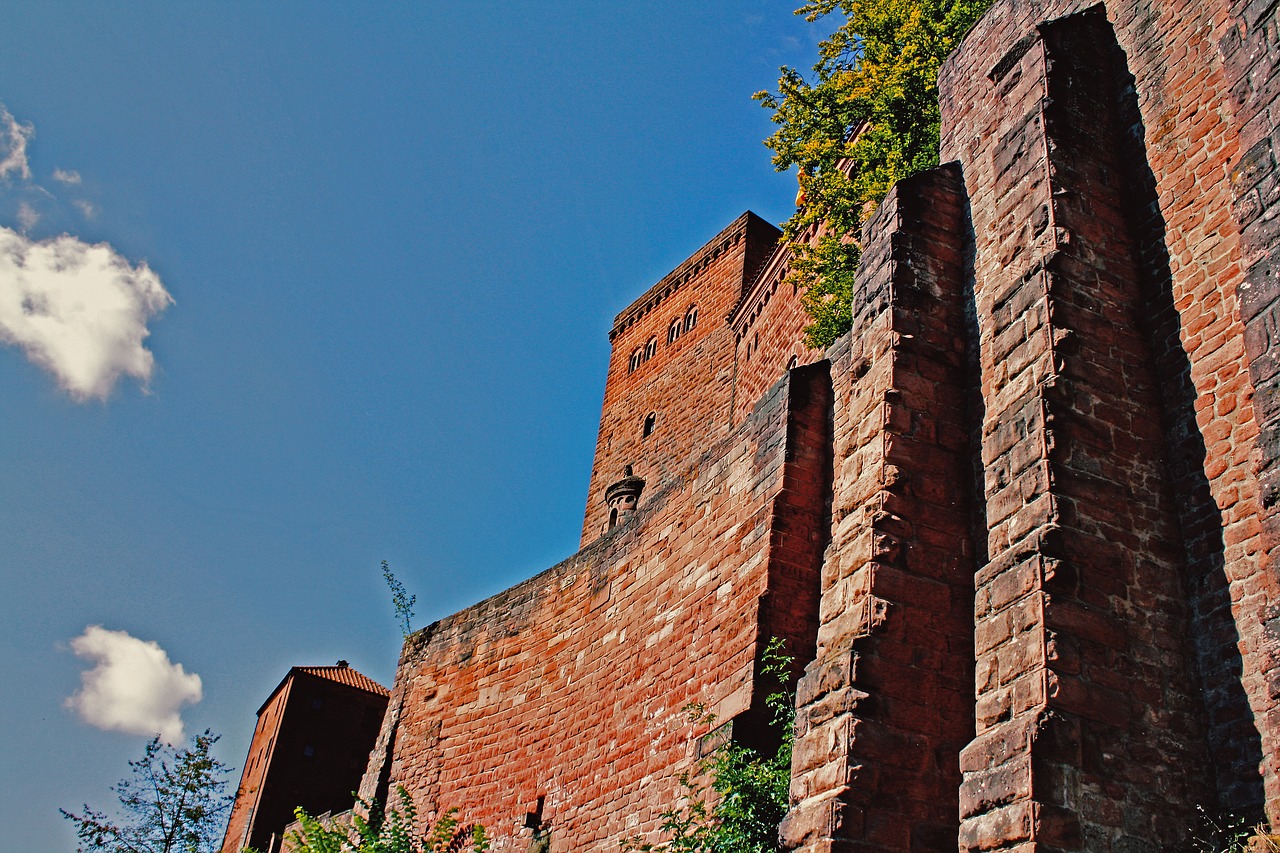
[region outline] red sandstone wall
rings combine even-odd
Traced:
[[[1224,3],[1114,3],[1106,7],[1136,87],[1136,129],[1145,147],[1155,205],[1134,221],[1147,292],[1146,318],[1153,339],[1180,525],[1184,539],[1199,665],[1204,674],[1217,772],[1225,806],[1244,810],[1264,797],[1252,775],[1259,762],[1265,766],[1266,796],[1274,816],[1280,805],[1280,743],[1275,708],[1280,692],[1267,686],[1267,636],[1263,616],[1277,599],[1275,571],[1262,565],[1259,489],[1252,462],[1258,433],[1241,323],[1239,230],[1232,221],[1230,168],[1240,155],[1218,42],[1236,27]],[[1019,70],[1037,23],[1082,8],[1085,4],[1012,2],[1004,0],[984,17],[942,71],[943,157],[961,159],[973,207],[978,289],[997,286],[1016,251],[1019,264],[1042,249],[1020,231],[1035,222],[1001,201],[992,158],[1008,157],[1009,134],[1024,117],[1019,86],[1036,85]]]
[[[824,357],[821,351],[811,349],[803,343],[803,330],[811,321],[800,303],[800,292],[796,286],[784,283],[791,254],[785,247],[777,247],[740,300],[729,319],[735,346],[735,360],[733,394],[733,422],[738,423],[749,413],[761,394],[782,376],[788,367],[812,363]]]
[[[480,822],[495,836],[494,851],[525,850],[533,833],[521,823],[543,797],[541,820],[551,829],[552,851],[616,851],[620,837],[642,834],[653,840],[662,812],[680,801],[679,772],[692,767],[707,724],[691,724],[685,705],[704,702],[720,721],[731,721],[761,701],[752,684],[757,655],[769,635],[783,635],[798,656],[813,647],[818,590],[817,569],[825,509],[830,388],[825,366],[814,366],[777,385],[733,434],[708,450],[686,479],[647,496],[638,514],[561,565],[414,635],[405,646],[382,735],[361,790],[367,797],[404,783],[425,810],[458,806],[462,820]]]
[[[954,850],[956,845],[960,750],[972,735],[973,554],[969,543],[971,470],[966,422],[965,332],[961,285],[963,198],[957,170],[945,167],[902,182],[890,192],[864,231],[869,236],[856,282],[852,332],[830,348],[834,389],[832,537],[823,565],[818,655],[799,683],[790,812],[780,831],[787,848],[807,851]]]
[[[1233,127],[1239,134],[1239,154],[1229,168],[1236,220],[1241,232],[1241,265],[1244,271],[1239,290],[1241,315],[1245,325],[1244,349],[1257,395],[1253,405],[1261,430],[1256,454],[1251,460],[1260,482],[1268,577],[1248,576],[1230,586],[1230,599],[1242,599],[1233,611],[1251,615],[1242,628],[1252,665],[1264,674],[1265,690],[1256,677],[1250,679],[1252,708],[1263,716],[1264,744],[1271,750],[1266,789],[1270,819],[1280,825],[1280,774],[1275,756],[1280,728],[1280,597],[1276,590],[1280,567],[1280,338],[1280,81],[1280,24],[1276,3],[1232,1],[1230,25],[1218,44],[1224,58],[1234,116]]]
[[[622,477],[623,467],[630,464],[651,488],[683,477],[708,446],[729,434],[733,383],[733,340],[724,320],[777,238],[778,230],[752,213],[745,213],[618,316],[611,334],[612,352],[606,382],[599,435],[584,520],[582,544],[587,545],[601,534],[606,522],[605,488]],[[673,320],[684,317],[691,306],[697,306],[698,319],[696,327],[669,344],[667,334]],[[630,368],[631,355],[652,340],[656,342],[656,353],[633,372]],[[654,430],[647,438],[642,435],[644,420],[652,412],[655,416]]]
[[[1177,413],[1176,401],[1163,398],[1147,320],[1160,283],[1143,274],[1141,249],[1144,175],[1141,153],[1127,150],[1125,63],[1104,16],[1093,12],[1036,27],[986,79],[983,140],[965,162],[976,240],[974,285],[983,407],[981,435],[987,561],[976,575],[977,737],[962,753],[961,848],[971,850],[1032,844],[1061,849],[1174,848],[1186,842],[1186,816],[1212,797],[1198,687],[1194,677],[1185,560],[1160,412]]]

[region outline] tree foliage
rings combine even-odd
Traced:
[[[777,93],[759,92],[754,97],[770,110],[779,129],[766,141],[779,172],[797,166],[803,203],[784,225],[784,236],[794,253],[788,280],[804,288],[803,302],[813,321],[805,330],[808,345],[823,348],[850,327],[853,278],[861,255],[857,240],[860,227],[894,182],[938,163],[939,117],[937,78],[940,65],[992,0],[811,0],[795,12],[813,22],[831,15],[844,19],[835,32],[821,42],[812,82],[795,69],[783,67]]]
[[[388,807],[384,814],[378,804],[359,800],[362,810],[371,816],[367,819],[354,811],[348,820],[336,819],[327,826],[300,807],[294,811],[301,825],[301,831],[289,835],[289,842],[292,853],[464,853],[484,853],[490,846],[483,826],[477,824],[462,826],[456,817],[457,809],[448,809],[421,835],[417,835],[418,813],[411,796],[403,786],[396,786],[400,807]]]
[[[698,768],[700,777],[711,779],[709,784],[701,784],[689,773],[682,774],[679,781],[686,792],[687,805],[664,811],[660,828],[665,840],[655,843],[642,843],[639,838],[624,839],[622,849],[639,853],[773,853],[779,851],[778,828],[787,811],[794,722],[794,702],[785,686],[792,659],[784,654],[782,641],[775,638],[768,644],[762,657],[762,675],[777,680],[780,687],[765,699],[771,714],[770,724],[780,736],[780,746],[771,756],[732,741],[719,746]],[[697,723],[714,723],[714,719],[700,704],[689,705],[690,719]],[[708,793],[713,793],[713,804],[708,805]]]
[[[113,787],[120,804],[119,815],[115,818],[86,806],[80,816],[60,808],[63,816],[75,823],[81,853],[100,851],[107,853],[204,853],[216,849],[232,797],[224,793],[230,768],[209,753],[220,737],[207,730],[192,737],[189,745],[180,748],[163,744],[158,736],[148,743],[140,760],[128,762],[132,773]]]

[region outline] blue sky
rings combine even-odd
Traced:
[[[135,297],[153,276],[169,297],[136,308],[134,323],[90,353],[117,365],[79,384],[38,363],[41,343],[0,347],[0,564],[6,593],[0,600],[0,782],[0,850],[48,853],[74,850],[74,835],[56,808],[113,804],[109,789],[147,740],[93,703],[80,678],[98,659],[158,666],[187,734],[209,727],[223,734],[220,756],[239,767],[259,704],[292,664],[327,664],[341,658],[389,686],[401,641],[378,565],[385,558],[417,599],[417,628],[566,558],[578,544],[614,314],[747,208],[777,223],[790,214],[795,180],[773,172],[761,141],[773,126],[749,94],[775,83],[779,64],[811,65],[818,33],[782,2],[742,0],[732,3],[445,3],[13,4],[0,35],[0,93],[11,141],[22,134],[28,177],[12,165],[0,181],[0,235],[30,260],[56,244],[87,257],[95,244],[116,285]],[[19,286],[20,268],[0,264],[0,303]],[[139,350],[155,358],[148,378]]]

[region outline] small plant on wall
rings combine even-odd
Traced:
[[[750,747],[730,741],[720,746],[699,764],[697,777],[711,780],[701,785],[690,772],[679,776],[689,804],[663,812],[660,830],[664,839],[655,843],[642,842],[638,836],[621,840],[622,850],[638,853],[773,853],[781,850],[778,841],[778,826],[787,812],[794,719],[793,699],[786,687],[792,659],[783,653],[783,641],[773,638],[762,655],[762,674],[777,681],[778,689],[768,695],[765,702],[771,713],[770,725],[781,741],[775,753],[766,755]],[[715,719],[698,703],[687,707],[693,723],[712,724]]]
[[[359,800],[362,809],[371,816],[367,819],[357,814],[351,814],[349,823],[338,818],[327,825],[300,808],[294,811],[302,828],[286,838],[286,848],[293,853],[484,853],[490,846],[484,827],[478,824],[462,825],[456,817],[457,809],[448,809],[421,835],[417,835],[418,813],[411,796],[403,786],[397,786],[396,793],[400,803],[399,807],[389,806],[383,813],[378,804]]]
[[[1198,804],[1195,824],[1191,832],[1191,846],[1195,853],[1280,853],[1280,834],[1272,833],[1265,823],[1256,823],[1238,814],[1212,812]]]

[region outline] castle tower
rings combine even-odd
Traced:
[[[605,490],[627,464],[654,489],[688,474],[703,450],[730,431],[735,381],[735,340],[726,320],[777,242],[779,230],[755,214],[747,211],[615,317],[610,336],[612,349],[581,542],[585,546],[607,529],[610,512]]]

